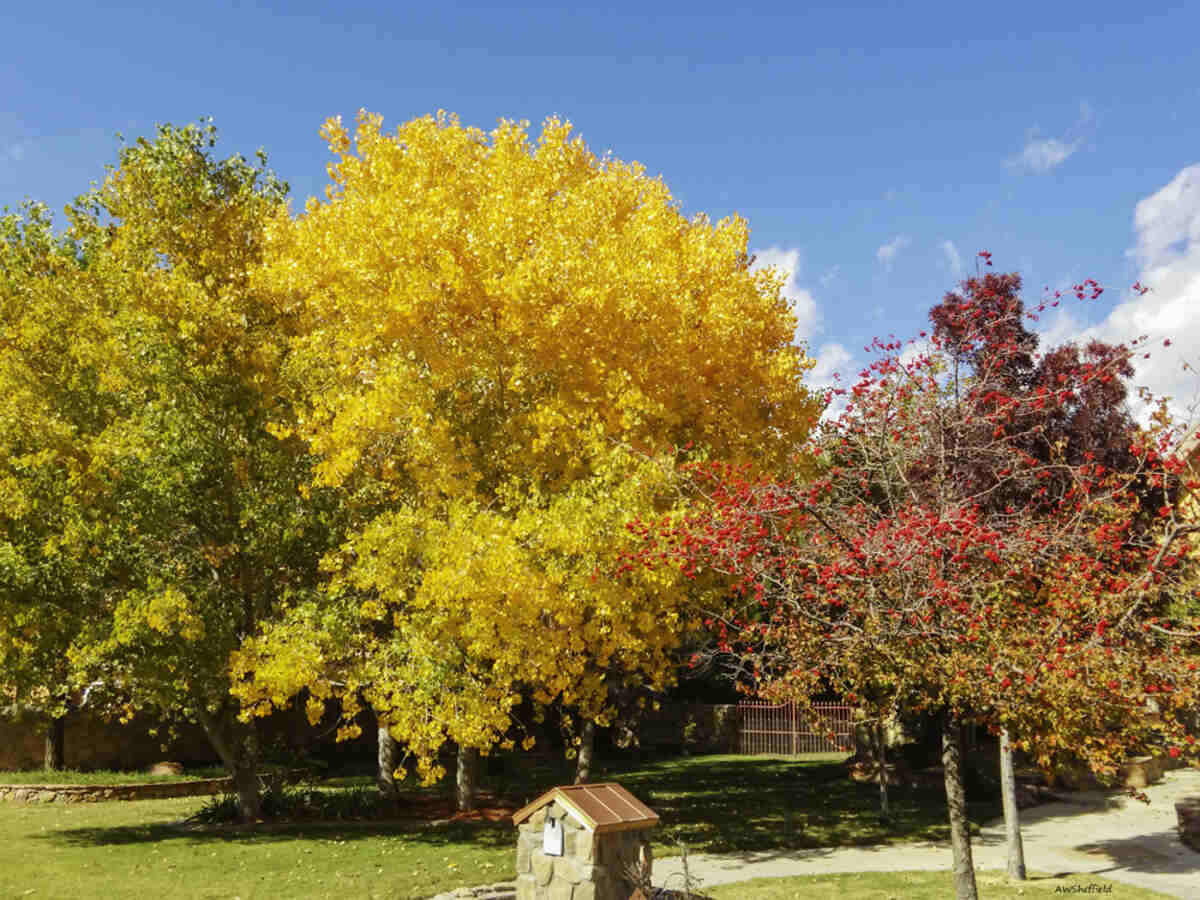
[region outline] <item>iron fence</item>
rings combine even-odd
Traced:
[[[776,704],[758,701],[744,701],[738,704],[740,723],[737,752],[746,754],[796,755],[810,753],[834,752],[851,749],[853,741],[852,707],[848,705],[825,703],[812,704],[810,717],[807,710],[802,710],[793,703]]]

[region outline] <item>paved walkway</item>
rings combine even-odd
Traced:
[[[1200,771],[1188,769],[1168,772],[1162,782],[1145,790],[1152,802],[1147,805],[1117,794],[1090,792],[1072,795],[1071,802],[1054,802],[1021,811],[1025,860],[1028,869],[1053,873],[1096,873],[1115,881],[1140,886],[1185,900],[1200,900],[1200,854],[1178,842],[1174,801],[1185,795],[1200,794]],[[689,855],[689,872],[700,879],[700,888],[754,878],[862,871],[928,870],[951,869],[951,852],[948,844],[920,843],[916,844],[751,853],[732,855]],[[1003,820],[988,823],[972,842],[976,870],[1004,870],[1006,859]],[[675,856],[654,861],[655,883],[668,887],[681,887],[680,861]]]

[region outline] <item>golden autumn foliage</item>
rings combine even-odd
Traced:
[[[821,409],[801,380],[810,363],[793,341],[795,324],[776,273],[750,271],[745,221],[683,217],[665,185],[635,165],[593,155],[565,122],[549,118],[536,142],[519,123],[503,122],[490,133],[462,126],[452,115],[416,119],[385,136],[379,116],[362,113],[354,138],[334,119],[322,131],[336,157],[325,202],[310,200],[302,215],[274,220],[257,288],[302,324],[287,370],[302,395],[295,429],[318,455],[317,482],[371,495],[356,535],[329,564],[336,572],[329,601],[297,610],[237,656],[241,700],[261,711],[307,687],[322,693],[334,668],[345,695],[359,689],[410,748],[427,760],[446,738],[484,749],[504,738],[513,707],[526,695],[543,704],[555,700],[604,720],[609,680],[625,677],[660,687],[670,679],[671,653],[686,628],[683,587],[662,570],[613,575],[633,539],[623,527],[631,518],[668,515],[686,501],[674,489],[673,466],[682,451],[770,468],[794,457]]]
[[[86,598],[94,595],[97,551],[97,485],[86,444],[103,424],[108,406],[98,397],[99,372],[74,345],[90,304],[86,294],[76,289],[81,267],[73,243],[54,233],[48,209],[30,202],[18,212],[0,216],[0,695],[24,708],[34,707],[52,716],[65,713],[69,692],[66,650],[79,630]]]
[[[0,498],[7,501],[0,523],[0,654],[7,675],[28,670],[64,695],[84,685],[101,685],[90,701],[126,716],[145,708],[168,720],[199,720],[235,780],[244,817],[254,819],[258,812],[257,739],[229,692],[229,654],[282,606],[304,597],[323,576],[317,567],[334,531],[330,491],[300,493],[311,480],[310,457],[300,439],[279,440],[266,428],[287,412],[278,395],[280,363],[287,348],[288,323],[249,289],[250,273],[259,260],[264,224],[282,206],[288,189],[259,161],[214,158],[215,130],[210,126],[161,127],[155,137],[125,145],[104,179],[67,209],[71,227],[55,237],[43,212],[0,220]]]

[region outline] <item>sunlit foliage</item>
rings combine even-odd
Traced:
[[[510,713],[523,697],[563,703],[605,722],[610,684],[624,678],[659,688],[671,679],[672,651],[687,627],[679,578],[651,567],[616,577],[617,560],[632,539],[622,524],[635,515],[670,514],[687,501],[674,487],[673,468],[682,451],[775,467],[798,451],[820,408],[801,382],[809,361],[793,342],[795,324],[776,273],[750,270],[744,221],[684,217],[664,184],[635,165],[593,155],[565,122],[549,118],[536,142],[511,121],[486,134],[445,115],[416,119],[385,136],[378,116],[362,113],[353,137],[334,119],[323,130],[335,157],[325,203],[312,199],[297,219],[279,215],[271,225],[268,261],[257,285],[302,324],[287,370],[301,397],[295,428],[320,459],[315,484],[339,486],[363,501],[357,533],[327,562],[335,576],[327,599],[299,609],[240,654],[238,695],[262,711],[308,687],[318,716],[323,696],[365,697],[435,775],[432,756],[446,739],[482,749],[511,738]]]

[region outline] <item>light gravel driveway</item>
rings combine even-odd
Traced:
[[[1200,795],[1200,770],[1189,769],[1167,772],[1162,782],[1146,789],[1150,805],[1113,793],[1088,792],[1071,795],[1071,802],[1047,803],[1021,812],[1027,868],[1050,873],[1096,873],[1112,880],[1140,886],[1185,900],[1200,900],[1200,853],[1181,844],[1177,835],[1174,801],[1185,795]],[[756,878],[861,871],[933,870],[951,868],[951,853],[948,844],[921,843],[723,855],[689,855],[689,871],[700,879],[702,887]],[[988,823],[973,843],[976,870],[1005,868],[1004,821]],[[680,859],[673,857],[655,860],[654,883],[670,887],[681,886]]]

